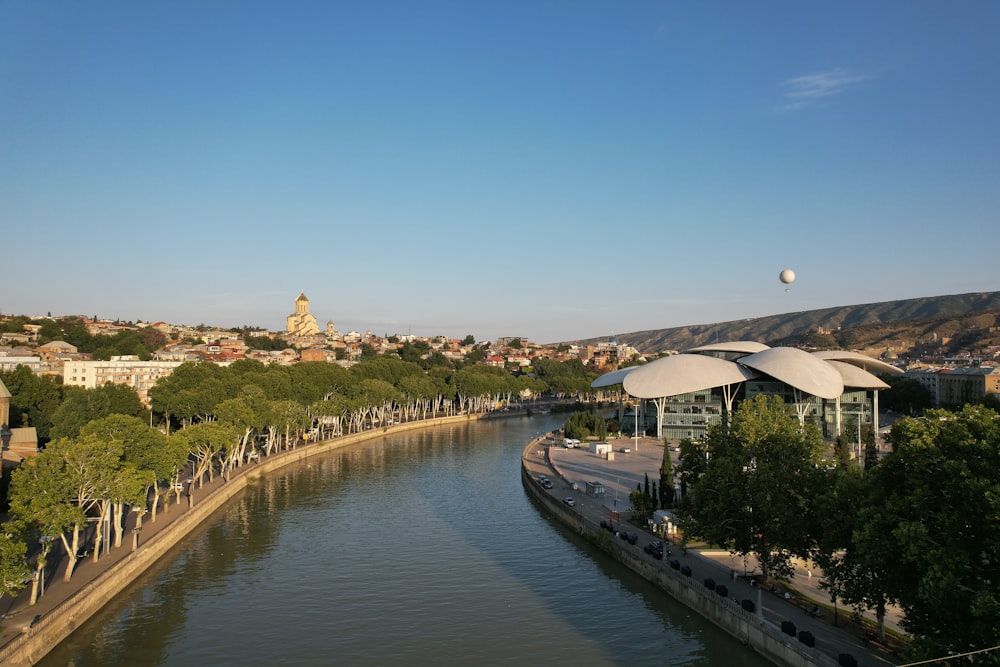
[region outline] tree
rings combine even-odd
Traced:
[[[910,378],[895,376],[886,376],[882,378],[891,388],[880,393],[880,403],[882,408],[906,415],[917,416],[933,406],[933,397],[929,390],[917,380]]]
[[[76,438],[62,438],[54,441],[28,465],[23,465],[15,471],[11,484],[11,512],[17,519],[31,524],[39,532],[42,544],[50,547],[54,539],[61,540],[68,562],[64,577],[67,582],[71,579],[80,551],[80,539],[88,514],[109,496],[109,471],[114,469],[122,454],[93,434]],[[44,575],[46,550],[39,557],[37,570]]]
[[[584,412],[578,411],[571,414],[564,425],[564,430],[567,437],[579,439],[586,439],[592,436],[603,440],[606,436],[606,423],[603,417],[590,412]]]
[[[26,563],[27,546],[23,534],[23,529],[14,522],[8,521],[3,526],[3,531],[0,535],[0,597],[7,595],[13,598],[24,588],[26,579],[32,574]]]
[[[1000,645],[1000,447],[1000,417],[996,412],[977,406],[967,406],[956,415],[943,410],[930,410],[923,419],[904,418],[895,423],[889,437],[894,450],[869,472],[879,510],[869,513],[872,544],[858,547],[869,551],[866,557],[883,559],[886,566],[906,575],[889,580],[888,598],[896,599],[905,613],[904,628],[914,636],[915,657],[933,657]],[[993,664],[993,654],[978,657],[980,664]]]
[[[692,531],[711,542],[724,545],[733,552],[742,555],[753,554],[760,564],[763,576],[783,578],[791,574],[790,560],[794,554],[808,556],[812,546],[808,538],[814,497],[818,483],[817,463],[824,446],[817,428],[808,424],[801,428],[798,420],[778,396],[756,396],[742,402],[734,414],[730,424],[724,423],[708,430],[707,446],[710,455],[704,474],[693,484],[689,506],[693,520]]]
[[[685,505],[689,490],[705,472],[708,453],[704,445],[700,442],[696,442],[686,437],[679,442],[679,464],[678,468],[681,494],[680,502]]]
[[[643,521],[650,518],[655,510],[655,500],[648,490],[643,490],[638,483],[637,488],[629,496],[631,506],[636,517]]]
[[[413,342],[405,341],[399,348],[398,353],[401,360],[417,364],[422,367],[426,367],[426,362],[423,358],[430,354],[430,346],[426,341],[418,340]]]
[[[170,375],[159,380],[149,391],[151,403],[154,410],[163,414],[169,426],[172,416],[179,420],[182,427],[189,424],[210,419],[217,403],[237,395],[240,386],[235,386],[237,382],[227,382],[231,377],[235,378],[236,371],[213,364],[203,364],[187,362],[177,367]]]
[[[108,442],[121,443],[122,456],[114,486],[121,496],[115,507],[116,546],[120,546],[124,504],[130,505],[137,515],[137,528],[141,527],[142,518],[148,509],[146,501],[151,491],[153,495],[152,506],[154,522],[160,495],[159,482],[175,478],[177,471],[187,459],[187,451],[179,447],[158,430],[150,427],[137,417],[122,415],[112,415],[89,423],[81,430],[81,434],[92,434]]]
[[[241,434],[239,428],[231,424],[216,422],[205,422],[188,427],[174,434],[171,438],[178,438],[195,459],[195,466],[192,478],[192,483],[189,487],[188,491],[191,504],[194,505],[194,482],[198,481],[199,487],[203,484],[205,475],[213,476],[214,472],[214,464],[216,457],[224,453],[226,449],[239,441]]]
[[[867,471],[878,464],[878,449],[875,430],[871,424],[863,424],[861,430],[861,438],[864,448],[864,467]]]
[[[845,469],[851,465],[851,444],[848,438],[843,434],[837,436],[834,442],[834,455],[838,465],[841,469]]]
[[[231,468],[240,466],[244,461],[250,441],[255,432],[262,433],[267,426],[271,427],[267,445],[267,454],[276,445],[275,430],[278,426],[278,418],[272,412],[272,403],[261,388],[255,385],[246,385],[237,397],[220,402],[214,409],[219,422],[232,426],[239,435],[236,441],[227,445],[227,455],[220,459],[220,473],[228,478],[228,473]]]
[[[843,466],[825,472],[824,491],[818,495],[813,525],[817,528],[814,534],[817,544],[816,562],[824,571],[824,580],[820,585],[830,591],[831,597],[843,600],[857,609],[871,609],[875,611],[880,639],[884,639],[884,619],[888,605],[893,601],[889,592],[893,587],[890,582],[906,575],[895,564],[890,544],[879,535],[884,528],[882,498],[875,492],[874,478],[856,466]]]
[[[49,376],[38,377],[27,367],[19,364],[13,371],[0,371],[0,378],[11,394],[9,414],[9,427],[35,427],[40,441],[44,443],[49,439],[53,415],[61,403],[62,395],[60,386]]]
[[[108,383],[95,389],[85,389],[77,387],[64,387],[64,399],[53,415],[51,434],[52,438],[65,437],[75,437],[88,422],[114,414],[138,416],[144,412],[138,396],[134,390],[126,385]]]
[[[660,469],[659,496],[659,506],[665,509],[672,508],[674,500],[674,481],[673,466],[670,454],[670,448],[665,440],[663,450],[663,457]]]

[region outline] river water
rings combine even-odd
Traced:
[[[41,665],[105,666],[110,665],[513,665],[554,663],[580,665],[762,665],[766,662],[552,520],[527,495],[520,482],[520,453],[533,437],[562,424],[564,417],[542,415],[499,419],[388,436],[332,453],[267,476],[235,499],[159,564],[47,656]]]

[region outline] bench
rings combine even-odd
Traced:
[[[821,609],[819,605],[807,599],[798,598],[793,596],[786,601],[801,609],[807,614],[814,617],[819,617],[821,613]]]
[[[898,656],[898,651],[892,646],[885,642],[880,641],[876,633],[868,631],[862,640],[863,643],[868,646],[874,647],[894,656]]]

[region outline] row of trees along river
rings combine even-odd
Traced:
[[[330,438],[402,422],[499,409],[521,401],[522,397],[549,393],[562,398],[593,398],[589,385],[592,379],[579,363],[542,362],[534,375],[517,377],[501,369],[483,366],[425,369],[417,363],[379,357],[347,368],[329,363],[302,363],[290,366],[269,366],[245,359],[225,367],[207,363],[185,363],[149,391],[153,410],[144,410],[132,389],[114,384],[91,390],[57,385],[51,378],[34,376],[25,366],[0,375],[11,394],[11,426],[35,426],[42,440],[50,440],[36,458],[12,473],[7,490],[9,517],[0,536],[0,594],[14,596],[30,581],[32,605],[43,592],[46,577],[63,558],[68,561],[64,577],[69,580],[80,557],[88,554],[96,561],[112,548],[122,547],[126,512],[134,512],[139,526],[147,513],[154,522],[158,509],[180,501],[182,491],[192,494],[207,480],[226,475],[256,458],[293,447],[306,440]],[[96,521],[95,531],[85,528]]]
[[[683,490],[679,506],[687,539],[700,538],[740,554],[755,554],[770,579],[786,576],[793,555],[818,563],[833,598],[883,615],[888,604],[902,608],[914,658],[983,651],[1000,644],[1000,416],[984,406],[968,406],[956,412],[935,411],[896,422],[889,437],[891,452],[882,458],[866,455],[863,466],[845,456],[824,458],[829,448],[812,423],[801,424],[779,399],[760,397],[744,402],[730,420],[711,430],[703,443],[682,441],[677,473]],[[57,558],[68,559],[67,579],[79,554],[119,548],[126,511],[155,520],[157,509],[179,500],[181,470],[197,485],[275,451],[290,448],[308,438],[328,438],[408,420],[496,409],[524,394],[556,393],[565,397],[586,397],[591,379],[578,364],[539,363],[535,376],[515,377],[499,369],[473,365],[459,370],[425,369],[411,362],[381,358],[346,368],[319,362],[283,367],[242,360],[228,367],[186,363],[151,390],[153,415],[112,386],[94,390],[66,389],[22,369],[0,375],[12,394],[12,416],[55,437],[33,463],[16,470],[9,488],[10,516],[0,537],[0,582],[3,594],[14,595],[30,581],[34,597]],[[665,461],[661,491],[671,489],[673,473]],[[108,530],[83,531],[87,518],[97,519]],[[992,663],[996,654],[984,651],[971,658]]]

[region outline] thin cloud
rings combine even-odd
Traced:
[[[863,80],[863,76],[854,74],[843,68],[836,68],[831,70],[794,77],[785,81],[781,85],[785,90],[784,96],[787,102],[781,109],[788,111],[800,109],[811,105],[824,98],[840,94],[852,85]]]

